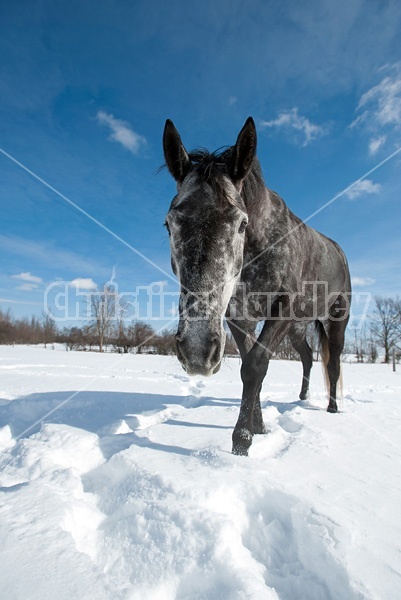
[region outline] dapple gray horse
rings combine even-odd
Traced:
[[[223,322],[224,316],[239,348],[242,360],[241,373],[243,392],[239,417],[233,433],[233,454],[247,455],[254,434],[265,433],[260,403],[260,391],[272,354],[283,337],[287,334],[303,360],[304,374],[301,397],[306,397],[312,358],[305,334],[308,323],[315,322],[322,346],[322,356],[329,384],[329,412],[337,412],[336,394],[340,371],[340,360],[350,308],[351,289],[349,269],[344,253],[335,242],[308,226],[293,214],[278,194],[266,188],[256,154],[257,136],[253,119],[249,117],[239,134],[235,145],[220,152],[210,153],[205,150],[187,152],[172,121],[166,120],[163,142],[166,165],[177,183],[177,191],[166,218],[166,224],[170,237],[172,269],[180,281],[181,289],[176,349],[179,360],[188,374],[212,375],[219,370],[223,355],[225,340]],[[263,321],[263,327],[257,339],[255,333],[257,323]]]

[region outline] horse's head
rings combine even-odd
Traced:
[[[225,344],[225,335],[223,327],[223,317],[242,269],[246,227],[248,222],[247,210],[241,195],[242,186],[254,159],[256,151],[256,132],[253,120],[249,118],[242,129],[234,146],[219,154],[202,151],[188,153],[183,145],[178,131],[170,120],[166,122],[163,139],[164,153],[167,167],[177,183],[177,193],[172,202],[166,218],[166,226],[170,236],[172,267],[181,284],[180,305],[180,317],[176,340],[177,355],[185,370],[190,374],[210,375],[219,371]]]

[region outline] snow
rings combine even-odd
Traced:
[[[255,437],[248,458],[231,455],[231,434],[238,414],[241,390],[238,359],[228,358],[218,374],[209,379],[188,378],[172,357],[86,353],[28,347],[0,347],[0,530],[1,548],[0,597],[8,600],[47,599],[179,600],[355,600],[360,599],[399,600],[401,587],[401,528],[400,505],[401,477],[401,375],[385,365],[343,364],[344,394],[339,415],[328,414],[320,365],[314,365],[309,401],[297,401],[301,380],[301,364],[272,360],[262,391],[263,414],[270,433]]]

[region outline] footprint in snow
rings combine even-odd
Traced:
[[[256,562],[263,566],[266,585],[275,589],[281,600],[309,600],[313,599],[338,600],[363,600],[363,596],[352,587],[348,572],[335,555],[334,550],[336,546],[336,523],[306,506],[296,498],[277,490],[273,489],[260,495],[249,494],[246,509],[248,516],[248,525],[242,536],[243,545],[248,548]]]

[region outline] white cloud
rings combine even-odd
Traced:
[[[400,63],[392,67],[394,74],[386,77],[378,84],[363,94],[358,105],[357,110],[366,109],[359,118],[362,120],[369,118],[373,118],[381,125],[392,125],[401,126],[401,67]]]
[[[386,141],[391,131],[398,130],[401,128],[401,62],[384,68],[389,74],[362,95],[356,110],[357,116],[351,124],[350,128],[362,126],[375,134],[369,141],[369,152],[372,156],[381,148]],[[386,131],[387,136],[382,133]]]
[[[234,105],[237,101],[237,97],[233,96],[231,96],[228,98],[228,102],[230,106]]]
[[[0,298],[0,303],[11,304],[25,305],[36,306],[42,306],[43,308],[43,301],[41,302],[32,302],[28,300],[20,300],[4,298]]]
[[[96,117],[99,123],[108,127],[111,131],[110,139],[119,143],[134,154],[138,154],[141,148],[147,143],[145,137],[133,131],[128,122],[115,118],[114,116],[103,111],[98,111]]]
[[[352,200],[362,195],[367,194],[376,194],[380,193],[382,187],[380,183],[375,183],[371,180],[367,179],[362,180],[357,182],[349,189],[344,193],[348,198]]]
[[[92,290],[97,288],[97,284],[94,282],[92,278],[77,278],[69,282],[69,285],[77,289],[84,290]]]
[[[314,124],[306,117],[298,113],[298,108],[295,107],[289,110],[285,110],[281,111],[276,119],[268,121],[262,121],[262,127],[273,128],[271,127],[282,128],[289,130],[294,130],[302,135],[302,146],[306,146],[317,138],[325,133],[325,128],[319,125]]]
[[[43,282],[42,278],[36,276],[32,276],[30,272],[23,272],[17,275],[10,276],[14,279],[22,280],[22,281],[34,284],[38,284]]]
[[[372,155],[376,154],[378,151],[384,144],[386,140],[386,136],[382,134],[382,136],[372,138],[369,143],[369,153]]]
[[[355,276],[357,277],[352,277],[351,282],[353,286],[357,287],[368,286],[374,283],[375,283],[375,279],[368,277],[359,277]]]
[[[24,291],[29,291],[29,292],[33,291],[38,290],[38,284],[30,283],[25,283],[21,285],[14,288],[17,290]]]
[[[25,282],[15,288],[16,290],[32,292],[38,289],[39,285],[43,282],[42,278],[33,275],[29,272],[23,272],[16,275],[12,275],[10,278]]]

